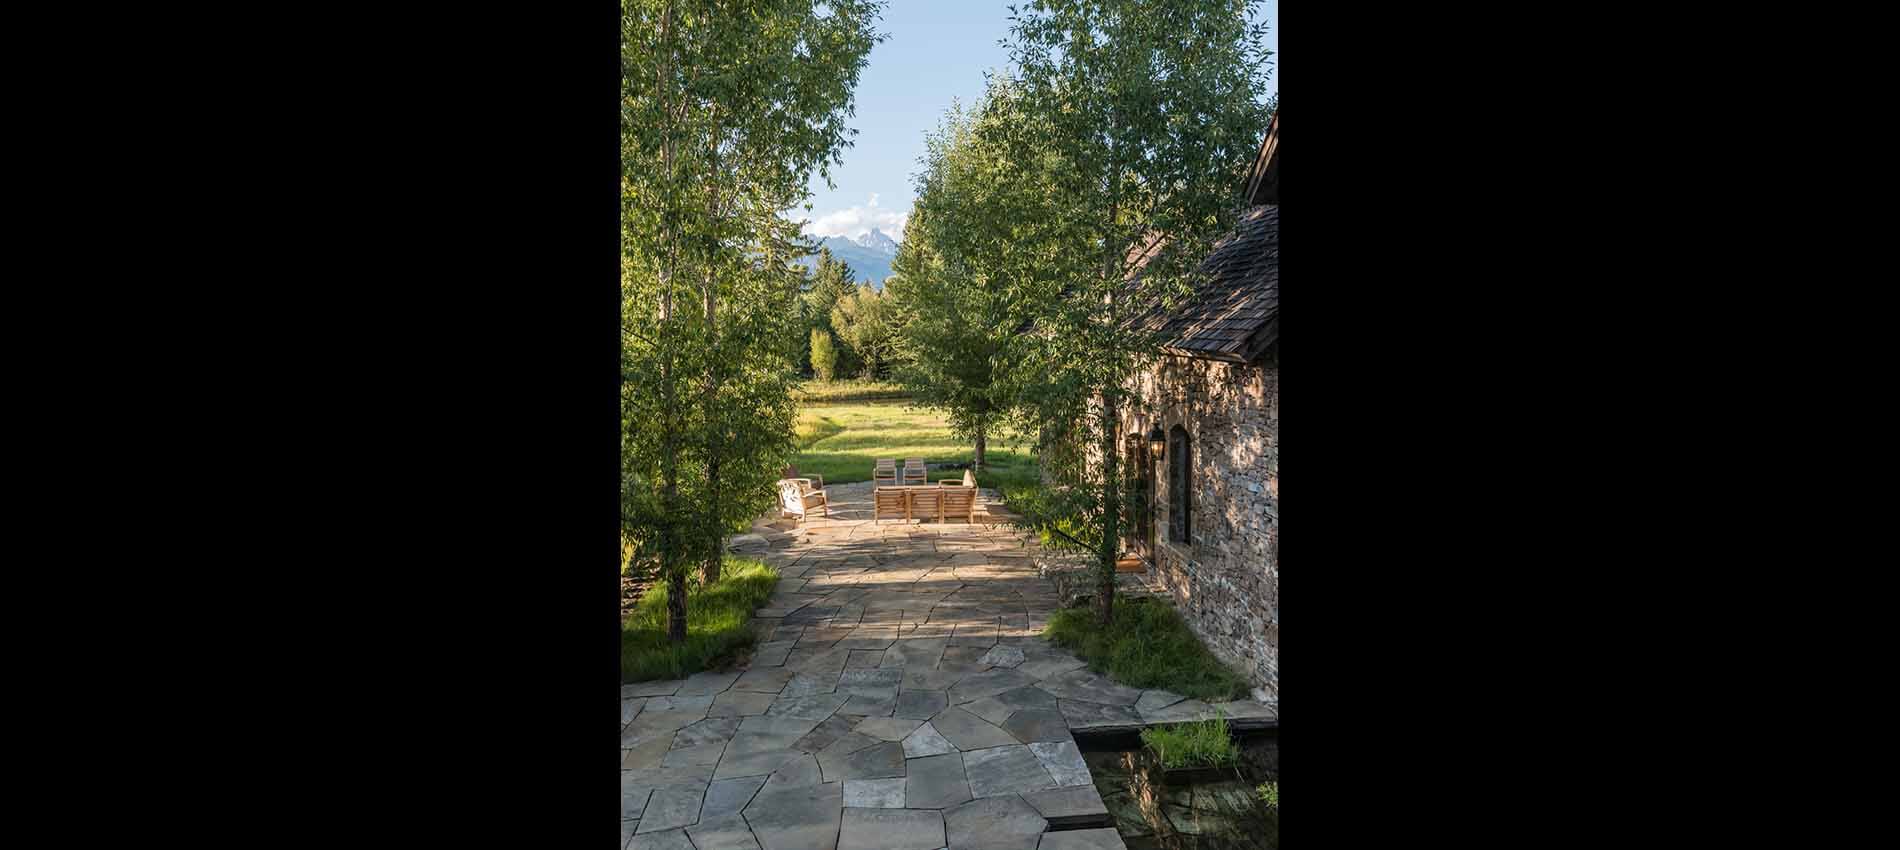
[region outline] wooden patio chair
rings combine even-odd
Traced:
[[[800,475],[796,465],[789,465],[782,471],[781,479],[790,479],[809,478],[812,482],[815,488],[822,491],[825,487],[822,475],[818,474]]]
[[[903,471],[903,485],[928,485],[926,466],[923,459],[906,459]]]
[[[902,519],[908,521],[910,517],[910,502],[907,492],[901,488],[891,487],[874,487],[874,522],[887,518]]]
[[[894,486],[898,484],[898,473],[894,459],[878,459],[874,468],[874,485]]]
[[[974,523],[974,510],[976,498],[976,490],[974,486],[968,487],[958,485],[944,485],[939,488],[940,514],[943,520],[961,515],[967,523]]]
[[[823,516],[829,517],[828,497],[824,490],[814,487],[811,479],[803,478],[786,478],[779,481],[782,514],[803,517],[813,508],[823,508]]]
[[[911,487],[907,489],[911,502],[911,516],[919,520],[928,521],[934,518],[938,523],[943,521],[944,488],[933,486]]]

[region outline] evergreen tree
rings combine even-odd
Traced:
[[[812,286],[802,301],[808,327],[825,331],[835,341],[843,339],[831,319],[838,300],[856,291],[855,273],[848,263],[838,259],[826,247],[821,247]],[[855,374],[862,366],[862,361],[849,349],[835,351],[838,359],[834,363],[834,374]]]

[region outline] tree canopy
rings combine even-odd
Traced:
[[[863,0],[623,0],[621,20],[622,531],[656,558],[669,585],[669,634],[677,641],[685,637],[686,578],[693,564],[704,564],[707,579],[716,579],[724,531],[767,504],[775,468],[791,450],[793,409],[789,391],[805,336],[797,331],[797,299],[803,276],[790,266],[800,234],[780,212],[804,200],[812,171],[828,173],[853,133],[846,125],[857,79],[878,36],[871,28],[883,4]]]
[[[883,376],[896,352],[896,319],[891,300],[887,295],[868,285],[861,285],[837,300],[832,310],[832,324],[838,336],[851,350],[862,367],[864,377],[871,378]]]
[[[900,317],[898,342],[902,357],[894,373],[924,404],[943,410],[954,431],[974,443],[974,466],[982,469],[987,442],[1015,406],[1010,382],[1012,342],[1023,319],[1021,298],[1030,290],[1024,278],[1034,272],[1030,243],[1048,186],[1038,184],[1037,159],[1017,159],[1006,137],[1020,117],[1012,88],[994,79],[984,100],[971,111],[954,105],[936,131],[927,137],[923,171],[916,178],[917,197],[888,284]]]
[[[1192,291],[1190,275],[1214,239],[1230,228],[1240,208],[1241,183],[1267,127],[1266,50],[1254,0],[1030,0],[1013,18],[1009,44],[1016,67],[1012,88],[1014,120],[1000,134],[1014,160],[1036,164],[1029,194],[1044,205],[1020,239],[1032,268],[1019,277],[1022,325],[1032,330],[1016,338],[1014,395],[1050,433],[1040,460],[1061,486],[1047,507],[1079,528],[1098,553],[1098,613],[1105,623],[1113,617],[1114,573],[1128,483],[1120,466],[1122,416],[1139,398],[1130,390],[1133,377],[1159,354],[1159,341],[1140,320],[1170,307]]]

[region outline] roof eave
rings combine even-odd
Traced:
[[[1278,335],[1278,319],[1277,311],[1265,323],[1246,340],[1242,348],[1242,354],[1244,361],[1250,363],[1256,361],[1270,348],[1277,343]]]
[[[1277,191],[1277,110],[1270,121],[1270,127],[1259,154],[1249,176],[1246,191],[1247,202],[1251,205],[1278,204]]]
[[[1163,345],[1162,350],[1169,354],[1197,359],[1236,363],[1244,363],[1248,361],[1238,353],[1203,349],[1195,349],[1183,348],[1171,345]]]

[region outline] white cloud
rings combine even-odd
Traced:
[[[908,217],[908,210],[892,210],[878,207],[879,193],[871,193],[867,204],[836,210],[819,216],[814,220],[808,219],[803,223],[806,234],[816,237],[839,236],[854,238],[864,235],[874,228],[880,230],[894,240],[902,240],[904,224]]]

